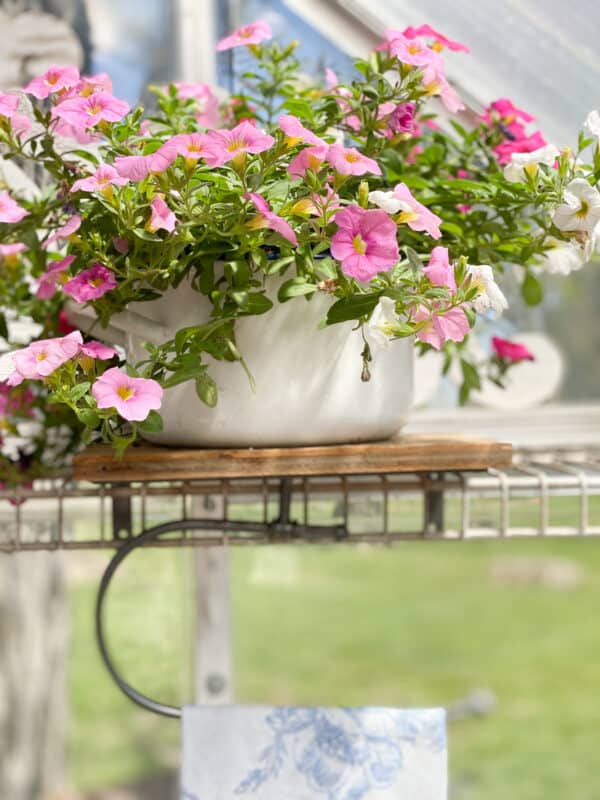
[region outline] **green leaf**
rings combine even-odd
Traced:
[[[87,393],[91,386],[91,383],[86,381],[75,386],[70,390],[69,395],[70,400],[74,403],[76,403]]]
[[[538,305],[541,301],[543,297],[543,287],[539,280],[530,272],[527,272],[521,288],[522,295],[526,303],[531,306]]]
[[[264,269],[265,274],[270,275],[283,271],[287,267],[295,260],[295,256],[286,256],[270,261],[265,264]]]
[[[273,303],[264,293],[230,292],[232,298],[240,307],[241,314],[256,315],[262,314],[273,308]]]
[[[94,429],[98,426],[100,422],[100,418],[97,412],[94,409],[89,408],[85,409],[77,409],[77,415],[78,419],[85,425],[90,428]]]
[[[471,363],[464,359],[460,359],[460,363],[463,377],[463,385],[469,388],[469,390],[474,389],[480,389],[481,387],[480,377],[478,371]]]
[[[160,414],[157,411],[151,410],[147,418],[138,425],[139,429],[144,432],[151,433],[160,433],[163,429],[163,420]]]
[[[218,398],[218,391],[217,386],[213,379],[208,374],[204,373],[196,379],[196,391],[198,396],[208,407],[212,408],[216,406]]]
[[[421,272],[423,267],[423,263],[419,257],[415,250],[410,247],[405,247],[405,251],[410,264],[413,269],[418,272]]]
[[[316,285],[308,282],[304,277],[300,276],[289,280],[282,284],[278,293],[278,298],[279,302],[283,302],[297,296],[308,295],[314,293],[317,289]]]
[[[373,310],[377,304],[379,297],[377,294],[356,294],[349,297],[340,299],[331,306],[327,315],[327,323],[328,325],[351,320],[357,320],[369,315]]]

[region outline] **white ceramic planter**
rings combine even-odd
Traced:
[[[413,382],[413,344],[411,339],[395,340],[388,349],[374,354],[370,382],[361,381],[362,336],[350,322],[319,329],[318,324],[325,316],[332,300],[319,294],[308,301],[299,296],[283,304],[276,303],[266,314],[238,319],[236,323],[236,341],[257,384],[254,392],[240,363],[209,360],[209,372],[217,384],[219,395],[217,406],[209,409],[198,399],[193,382],[166,390],[161,411],[164,422],[163,433],[146,437],[156,443],[180,446],[260,446],[308,445],[365,441],[389,438],[405,424],[411,409]],[[125,334],[124,345],[133,362],[145,358],[144,341],[159,342],[171,337],[178,328],[208,322],[211,306],[206,298],[183,284],[159,300],[131,305],[128,311],[111,318],[111,327]],[[96,327],[93,335],[102,336],[101,330]]]

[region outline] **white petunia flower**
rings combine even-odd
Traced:
[[[589,184],[587,180],[580,178],[576,178],[569,183],[564,192],[564,202],[555,209],[552,218],[554,223],[561,231],[583,231],[591,234],[600,219],[600,192],[594,187]]]
[[[408,210],[404,207],[408,205],[400,199],[395,193],[394,191],[386,191],[376,190],[369,193],[368,198],[370,202],[391,215],[398,213],[401,210]]]
[[[559,155],[559,151],[553,144],[548,144],[536,150],[526,153],[512,153],[510,163],[505,166],[504,171],[505,178],[510,182],[525,182],[527,174],[536,176],[538,169],[538,165],[541,164],[552,166]]]
[[[596,110],[592,110],[587,116],[583,126],[587,133],[593,136],[600,137],[600,112]]]
[[[474,309],[479,313],[485,313],[491,309],[500,315],[508,306],[506,298],[495,281],[492,268],[488,265],[468,265],[467,270],[467,274],[471,281],[471,286],[478,288],[478,294],[472,302]]]
[[[595,239],[592,235],[584,245],[574,241],[565,242],[549,236],[544,243],[548,248],[544,253],[542,263],[536,268],[536,272],[541,273],[567,275],[582,268],[591,259],[594,249]]]
[[[381,297],[368,322],[364,325],[363,329],[366,340],[373,351],[386,349],[390,346],[391,340],[390,336],[398,322],[398,318],[395,309],[395,301],[387,297]]]

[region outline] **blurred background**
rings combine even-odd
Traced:
[[[290,547],[235,550],[230,559],[236,701],[287,704],[446,705],[456,709],[450,729],[452,800],[560,799],[598,800],[596,741],[600,724],[597,665],[600,652],[595,611],[600,601],[600,551],[594,541],[551,542],[407,543],[394,548]],[[78,62],[87,73],[109,72],[116,96],[147,103],[146,84],[178,80],[216,83],[230,90],[236,83],[236,51],[215,56],[214,42],[238,25],[264,17],[278,39],[300,39],[305,71],[319,75],[329,66],[342,76],[350,73],[353,57],[368,53],[386,28],[427,23],[470,46],[471,56],[449,57],[449,74],[466,103],[477,113],[497,97],[507,97],[533,114],[546,138],[560,146],[573,143],[588,110],[599,107],[600,61],[597,56],[600,5],[594,0],[581,0],[567,8],[556,0],[453,0],[199,0],[0,0],[0,89],[22,85],[51,63]],[[98,579],[107,562],[106,554],[0,556],[0,709],[0,799],[135,800],[174,798],[180,741],[177,722],[150,717],[123,698],[103,670],[93,638],[93,606]],[[124,570],[110,600],[111,635],[123,669],[135,685],[177,704],[193,698],[194,611],[192,607],[194,564],[190,554],[162,551],[138,554]],[[544,332],[551,359],[560,358],[560,378],[547,399],[557,403],[596,402],[600,377],[600,283],[596,265],[548,283],[544,304],[530,310],[515,296],[497,332],[517,338],[521,332]],[[28,670],[15,675],[15,655],[3,646],[3,636],[19,620],[21,656],[31,655]],[[13,695],[26,687],[30,709],[37,702],[38,726],[20,726]],[[35,772],[18,796],[2,795],[2,773]],[[433,383],[423,401],[444,406],[454,402],[454,388]],[[38,626],[52,629],[46,650],[29,650],[27,634]],[[46,754],[40,757],[41,728],[55,726]],[[89,517],[74,515],[73,527],[95,525]],[[519,512],[524,521],[531,512],[525,502]],[[156,522],[170,509],[156,510]],[[13,590],[19,572],[20,596]]]

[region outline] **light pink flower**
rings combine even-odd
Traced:
[[[24,379],[42,379],[48,376],[78,353],[82,342],[82,335],[78,330],[64,337],[35,341],[25,348],[12,353],[12,360],[16,371],[10,377],[8,382],[12,385],[16,385]]]
[[[412,315],[413,322],[421,322],[425,321],[425,325],[415,333],[416,339],[429,344],[438,350],[449,340],[457,342],[462,341],[469,332],[470,328],[468,320],[462,308],[454,307],[444,311],[440,307],[430,311],[421,305]]]
[[[269,204],[259,193],[245,193],[244,198],[250,200],[259,213],[250,223],[250,227],[267,227],[277,232],[295,246],[298,244],[296,235],[290,224],[282,217],[271,211]]]
[[[5,94],[0,91],[0,115],[9,119],[16,113],[19,103],[19,99],[18,95],[10,94]]]
[[[453,51],[469,53],[470,49],[464,44],[446,37],[427,24],[424,24],[416,28],[409,26],[403,32],[404,36],[410,39],[418,37],[429,37],[434,39],[434,43],[433,47],[437,47],[441,50],[444,46]]]
[[[177,223],[175,215],[160,196],[156,196],[150,204],[152,211],[150,219],[147,224],[148,230],[152,232],[163,229],[170,233],[173,231]]]
[[[114,166],[118,174],[124,178],[137,182],[142,180],[148,176],[152,171],[152,156],[120,156],[115,159]]]
[[[239,46],[260,44],[261,42],[272,38],[272,32],[268,23],[264,21],[261,20],[241,27],[228,36],[219,41],[216,48],[218,52],[230,49]]]
[[[15,223],[20,221],[30,213],[17,204],[7,191],[0,192],[0,223]]]
[[[505,164],[509,162],[513,153],[523,153],[532,152],[545,146],[547,143],[540,131],[536,131],[531,135],[521,139],[513,140],[508,139],[494,147],[494,151],[500,164]]]
[[[303,177],[308,169],[313,172],[318,172],[322,164],[326,159],[329,147],[328,145],[309,147],[303,149],[293,158],[288,167],[288,172],[292,178],[296,178]]]
[[[107,360],[119,354],[117,350],[98,341],[90,341],[81,345],[79,352],[85,356],[101,360]]]
[[[325,186],[325,194],[312,193],[309,199],[310,205],[308,210],[312,215],[328,219],[336,214],[336,212],[342,208],[340,197],[330,186]]]
[[[69,218],[65,224],[49,236],[42,245],[43,249],[48,249],[50,245],[57,241],[61,243],[67,240],[78,230],[82,223],[82,219],[80,215],[76,214]]]
[[[104,121],[112,123],[119,121],[129,112],[129,106],[127,102],[118,99],[106,92],[99,92],[86,97],[75,97],[67,99],[55,106],[52,111],[53,117],[61,119],[76,128],[81,128],[85,129],[95,127],[99,122]]]
[[[433,249],[431,253],[429,262],[427,266],[423,267],[423,272],[432,284],[439,287],[447,287],[453,294],[456,290],[456,284],[453,265],[449,264],[448,249],[444,247],[438,246]]]
[[[390,214],[399,214],[397,221],[402,224],[406,224],[415,231],[425,231],[435,239],[439,239],[442,235],[438,225],[442,222],[441,218],[415,199],[408,188],[404,183],[399,183],[391,193],[379,190],[369,193],[369,200]]]
[[[54,116],[54,122],[53,133],[57,136],[67,139],[71,139],[81,144],[89,144],[95,142],[100,141],[102,137],[99,133],[95,133],[92,128],[87,128],[77,127],[67,122],[63,119]]]
[[[523,344],[511,341],[498,337],[492,337],[492,347],[495,353],[500,359],[515,363],[524,360],[535,360],[534,354]]]
[[[74,66],[62,67],[53,65],[44,73],[40,76],[35,78],[25,87],[24,91],[39,99],[44,99],[55,93],[73,86],[79,82],[80,78],[78,69]]]
[[[219,166],[222,162],[219,147],[215,145],[214,141],[208,134],[198,133],[192,133],[190,134],[178,134],[169,140],[169,144],[174,147],[177,154],[187,159],[196,161],[202,158],[211,166]]]
[[[457,93],[449,83],[446,78],[442,58],[437,61],[433,61],[424,68],[422,83],[424,88],[429,95],[439,96],[446,109],[452,113],[454,113],[465,108],[464,104]]]
[[[106,190],[110,185],[124,186],[128,182],[127,178],[121,177],[115,168],[107,164],[101,164],[89,178],[78,179],[73,185],[70,191],[73,192],[83,191],[90,192]]]
[[[198,123],[203,127],[208,128],[212,128],[218,125],[220,120],[219,103],[218,97],[213,93],[209,85],[201,83],[183,83],[179,82],[174,84],[177,89],[177,96],[181,99],[192,99],[197,103],[199,110],[195,113],[195,117]]]
[[[72,263],[75,261],[76,256],[70,255],[58,261],[51,262],[49,266],[39,279],[38,288],[36,294],[37,299],[49,299],[54,295],[57,289],[57,284],[67,282],[67,272]]]
[[[80,82],[71,90],[80,96],[86,97],[101,92],[111,94],[113,86],[111,78],[106,72],[91,76],[82,76]]]
[[[380,210],[366,210],[357,206],[348,206],[336,214],[335,219],[337,230],[331,240],[331,252],[333,257],[341,262],[342,272],[361,281],[368,281],[381,271],[388,271],[397,263],[399,255],[396,226],[387,214]]]
[[[381,175],[381,169],[375,160],[364,155],[354,148],[346,148],[338,144],[329,145],[326,158],[327,162],[340,174],[353,175],[362,175],[366,173]]]
[[[288,140],[288,144],[293,145],[300,143],[315,145],[326,145],[325,141],[304,126],[298,118],[293,115],[286,114],[279,117],[279,126],[286,136]]]
[[[116,287],[117,283],[115,276],[107,267],[98,262],[87,269],[78,274],[63,285],[62,289],[64,293],[70,296],[78,302],[86,302],[100,298],[109,291]]]
[[[146,419],[150,411],[160,408],[163,394],[163,389],[156,380],[131,377],[117,367],[109,369],[100,376],[92,386],[92,394],[96,401],[99,409],[114,408],[125,419],[129,421],[142,421]]]
[[[4,259],[9,260],[15,259],[17,255],[27,250],[27,246],[23,243],[12,243],[8,244],[0,244],[0,260]]]
[[[275,141],[273,137],[258,129],[248,121],[243,121],[231,130],[223,129],[209,131],[208,135],[212,140],[215,146],[215,157],[220,158],[220,163],[224,163],[243,153],[258,154],[272,147]]]
[[[439,65],[441,62],[441,58],[438,53],[433,50],[418,38],[409,38],[401,32],[393,29],[388,29],[385,33],[388,44],[388,48],[391,55],[395,57],[404,64],[407,64],[421,68],[433,64]]]

